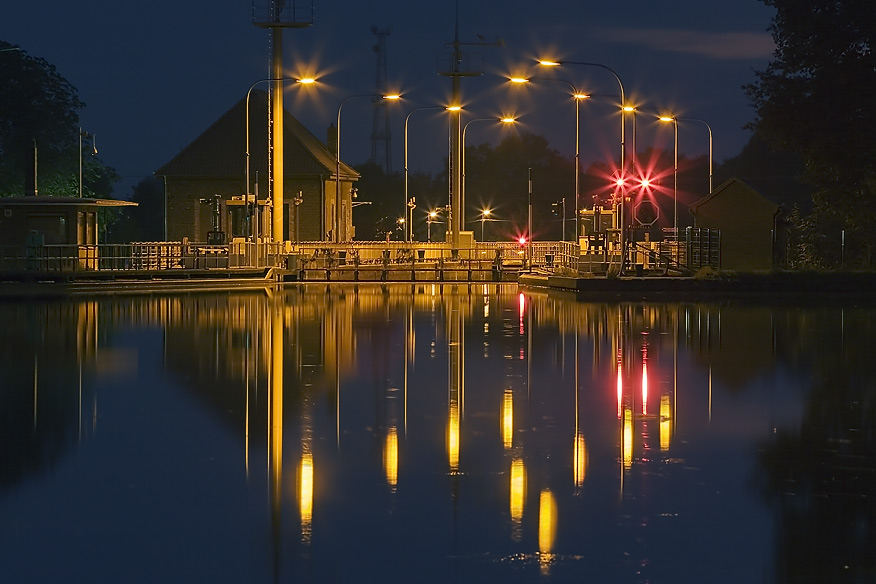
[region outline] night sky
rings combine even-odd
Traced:
[[[622,2],[465,0],[459,9],[459,37],[462,42],[492,42],[501,37],[504,48],[480,48],[485,76],[462,80],[462,93],[467,119],[512,114],[520,116],[519,129],[546,136],[553,147],[571,158],[574,152],[574,103],[561,82],[512,87],[505,77],[525,73],[557,77],[604,98],[581,105],[581,164],[618,155],[619,123],[611,98],[617,98],[618,86],[611,74],[596,67],[568,67],[561,71],[533,71],[537,57],[602,63],[619,73],[630,101],[647,108],[670,108],[677,116],[703,119],[713,128],[715,163],[738,154],[749,135],[743,127],[754,115],[741,86],[754,80],[754,71],[765,67],[774,48],[767,30],[774,11],[757,0],[733,0],[728,2],[629,0]],[[6,1],[0,8],[0,38],[48,60],[76,87],[87,106],[82,113],[82,128],[96,135],[101,158],[123,177],[114,194],[125,198],[135,183],[169,160],[236,102],[255,81],[269,76],[269,33],[253,25],[251,0],[116,2],[97,0],[86,3],[51,0],[39,3]],[[374,91],[377,66],[371,27],[392,28],[387,40],[388,84],[406,97],[391,110],[392,170],[403,170],[403,121],[410,108],[448,103],[450,80],[437,74],[439,56],[454,37],[454,4],[452,0],[431,3],[391,0],[358,2],[314,0],[315,22],[311,28],[284,32],[284,57],[286,74],[317,76],[318,86],[296,86],[287,91],[286,107],[322,140],[344,97]],[[423,111],[411,118],[409,126],[409,170],[438,170],[447,148],[447,131],[440,112]],[[352,165],[369,159],[372,116],[368,99],[353,99],[342,107],[341,157]],[[637,122],[638,150],[650,145],[672,148],[672,131],[641,114]],[[708,133],[702,124],[679,124],[679,152],[691,156],[708,152]],[[469,128],[465,145],[499,141],[502,132],[482,123]]]

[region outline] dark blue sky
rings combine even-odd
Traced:
[[[713,128],[715,162],[737,155],[749,136],[742,128],[753,116],[741,87],[769,62],[773,46],[767,28],[774,11],[757,0],[733,0],[729,2],[629,0],[623,2],[466,0],[460,7],[460,41],[504,39],[505,47],[480,49],[486,76],[463,80],[462,88],[468,119],[510,113],[520,115],[520,128],[546,136],[563,155],[574,154],[574,105],[561,84],[542,84],[526,88],[510,87],[502,76],[526,71],[538,56],[602,63],[620,74],[630,100],[644,107],[669,107],[680,117],[702,118]],[[7,2],[0,8],[0,38],[50,62],[78,89],[87,106],[82,113],[82,127],[96,135],[101,157],[124,177],[116,195],[127,196],[131,186],[166,162],[237,101],[254,81],[269,76],[269,33],[252,25],[250,0],[217,0],[199,3],[164,0],[130,3],[95,0],[87,3],[51,1],[39,3]],[[446,103],[450,90],[450,80],[437,74],[437,62],[454,33],[454,1],[429,3],[394,0],[348,1],[314,0],[316,23],[309,29],[287,31],[284,36],[286,72],[318,76],[319,86],[293,88],[287,95],[287,108],[321,139],[345,97],[374,90],[376,63],[371,25],[393,30],[387,40],[389,82],[407,97],[391,115],[394,170],[403,170],[403,115],[413,107]],[[581,163],[617,155],[619,134],[618,116],[607,99],[581,104]],[[447,132],[439,112],[417,112],[409,124],[409,170],[436,170],[446,152]],[[341,128],[342,158],[354,164],[369,158],[372,115],[367,98],[344,104]],[[554,74],[594,94],[617,95],[617,83],[609,73],[594,67],[574,67]],[[708,152],[708,133],[702,124],[679,125],[679,152],[692,156]],[[637,126],[639,150],[650,144],[672,148],[672,131],[639,116]],[[469,128],[466,145],[501,139],[500,131],[482,123]]]

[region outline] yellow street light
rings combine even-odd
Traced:
[[[507,116],[499,118],[476,118],[469,121],[462,127],[461,142],[461,150],[462,154],[461,159],[461,193],[460,204],[464,209],[465,201],[465,140],[467,128],[470,124],[477,122],[494,120],[504,124],[512,124],[516,122],[516,118],[512,117]]]

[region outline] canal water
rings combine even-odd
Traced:
[[[307,285],[253,291],[76,297],[64,300],[0,302],[0,449],[0,573],[7,582],[579,582],[732,583],[862,582],[876,579],[876,377],[871,343],[876,336],[874,306],[729,302],[595,302],[518,289],[516,285]]]

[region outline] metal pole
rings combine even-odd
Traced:
[[[408,183],[408,125],[410,117],[415,111],[422,110],[428,110],[447,109],[443,106],[424,106],[412,109],[406,116],[404,124],[404,192],[403,213],[408,207],[409,196]],[[405,239],[408,240],[408,228],[406,224],[405,229]]]
[[[532,205],[532,170],[531,166],[528,170],[528,231],[527,235],[529,242],[527,257],[528,259],[528,268],[530,272],[532,269],[532,246],[533,242],[532,223],[533,206]]]
[[[284,106],[282,55],[282,28],[276,27],[272,29],[272,67],[273,89],[272,112],[272,166],[271,183],[272,189],[270,195],[272,202],[272,229],[271,238],[276,243],[282,240],[284,219],[283,213],[284,183],[284,151],[283,136],[284,122],[283,118]]]

